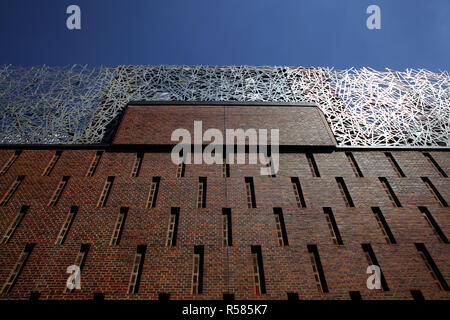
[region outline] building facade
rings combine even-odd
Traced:
[[[144,102],[129,104],[114,129],[113,138],[106,144],[4,145],[0,148],[0,237],[0,271],[1,299],[94,299],[187,299],[320,299],[449,299],[450,263],[449,241],[450,157],[448,150],[437,147],[359,147],[338,145],[326,115],[314,104],[262,103],[169,103]],[[170,156],[175,142],[170,137],[175,129],[184,128],[193,133],[193,121],[202,121],[203,129],[216,128],[223,132],[227,129],[279,129],[279,170],[273,175],[260,175],[261,164],[174,164]],[[366,273],[369,265],[381,267],[381,289],[368,289],[367,280],[373,273]],[[67,289],[68,266],[80,267],[80,289]],[[249,159],[249,145],[244,158]]]

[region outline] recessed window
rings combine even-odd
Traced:
[[[261,246],[251,246],[252,259],[253,267],[253,276],[255,287],[255,296],[259,296],[266,293],[266,288],[265,281],[263,264],[262,257]]]
[[[19,212],[15,218],[6,231],[3,237],[1,242],[2,244],[6,244],[10,239],[17,228],[23,219],[25,215],[28,211],[29,210],[29,206],[25,205],[23,206],[22,206]]]
[[[6,206],[8,202],[11,198],[25,177],[26,176],[18,176],[17,178],[12,184],[6,193],[5,193],[0,202],[0,206]]]
[[[63,178],[62,178],[54,192],[47,205],[50,206],[55,206],[61,195],[64,189],[70,178],[69,176],[63,176]]]
[[[317,288],[319,292],[323,293],[327,293],[328,292],[328,288],[324,272],[322,266],[318,250],[316,245],[307,245],[307,248],[310,256],[310,260],[312,265],[313,272],[316,283]]]
[[[385,177],[380,177],[379,180],[388,196],[395,208],[396,207],[402,207],[402,206],[399,200],[393,190],[388,181]]]
[[[449,291],[450,291],[450,289],[445,279],[438,268],[433,259],[431,256],[423,243],[416,243],[415,245],[428,270],[429,270],[431,276],[436,285],[440,290]]]
[[[346,206],[349,207],[354,207],[354,204],[347,187],[343,178],[341,177],[336,177],[336,181],[338,185],[339,189],[341,193]]]
[[[131,174],[131,177],[137,177],[139,173],[139,169],[140,169],[143,158],[143,153],[137,153],[133,166]]]
[[[314,157],[312,153],[306,153],[306,157],[311,171],[312,176],[315,177],[320,177],[320,174]]]
[[[117,216],[113,232],[110,243],[110,245],[119,245],[121,235],[128,211],[128,207],[121,207],[119,212]]]
[[[447,238],[436,221],[435,220],[433,216],[426,207],[420,206],[419,209],[423,215],[424,218],[439,240],[440,242],[448,244],[449,242]]]
[[[304,197],[299,179],[297,177],[293,177],[292,176],[291,181],[293,187],[294,193],[296,199],[297,205],[300,208],[305,208],[306,206],[306,202]]]
[[[393,156],[390,152],[386,152],[384,153],[391,165],[395,171],[397,173],[398,177],[406,177],[404,173],[397,162]]]
[[[340,245],[344,245],[336,222],[331,208],[327,207],[323,208],[323,209],[327,222],[330,232],[332,239],[334,244]]]
[[[128,294],[133,294],[138,293],[138,291],[141,275],[145,257],[146,250],[147,246],[145,245],[138,245],[137,248],[134,260],[128,287]]]
[[[280,246],[289,246],[288,239],[282,209],[280,208],[273,208],[274,215],[278,242]]]
[[[78,211],[79,207],[73,205],[70,209],[65,221],[58,235],[56,240],[56,244],[63,244],[63,243],[72,224]]]
[[[205,177],[199,177],[198,187],[197,204],[197,208],[206,208],[206,198],[207,182],[207,178]]]
[[[49,162],[45,169],[44,170],[42,174],[44,176],[49,176],[54,167],[56,163],[60,157],[62,153],[62,151],[56,151],[52,158]]]
[[[4,285],[3,286],[1,293],[3,294],[7,294],[10,292],[14,285],[18,277],[25,265],[25,264],[35,245],[35,244],[31,243],[27,243],[29,244],[26,244],[24,249],[21,253],[16,263],[6,281]]]
[[[446,173],[445,172],[435,160],[430,153],[424,152],[423,154],[427,159],[433,167],[439,174],[442,177],[448,177]]]
[[[254,187],[253,178],[249,177],[246,177],[245,179],[246,191],[246,196],[248,208],[256,208],[255,192]]]
[[[426,177],[421,177],[422,181],[424,182],[428,189],[435,198],[440,204],[443,207],[448,207],[448,204],[430,180],[430,179]]]
[[[106,204],[106,202],[114,181],[115,176],[109,176],[106,181],[97,203],[97,207],[104,207]]]
[[[176,241],[177,233],[178,223],[180,208],[171,208],[171,212],[170,214],[168,228],[166,244],[167,247],[172,247],[176,245]]]
[[[156,207],[157,194],[158,194],[159,187],[160,181],[160,177],[153,177],[151,187],[150,185],[150,190],[148,195],[146,204],[146,208],[150,207],[152,208]]]
[[[21,151],[19,150],[17,151],[15,151],[4,165],[0,171],[0,175],[4,175],[9,169],[19,156],[21,153]]]
[[[350,152],[345,152],[345,153],[353,171],[356,177],[363,177],[363,174],[359,167],[358,162],[357,164],[355,157],[354,159],[354,155]]]
[[[231,209],[229,208],[223,208],[222,210],[223,224],[223,233],[222,231],[223,239],[223,245],[224,247],[228,246],[232,246],[232,232],[231,213]]]
[[[203,290],[202,291],[203,283],[203,274],[204,252],[204,247],[202,246],[195,246],[194,249],[193,263],[192,280],[192,294],[194,295],[201,294]]]
[[[388,244],[394,244],[397,242],[396,241],[392,233],[388,224],[387,223],[381,210],[379,207],[372,207],[371,209],[375,216],[375,218],[385,239]]]
[[[95,154],[86,174],[86,176],[93,176],[97,167],[101,157],[103,153],[103,151],[97,151]]]

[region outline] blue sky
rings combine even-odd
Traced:
[[[387,67],[396,70],[408,68],[424,68],[434,71],[450,69],[450,0],[444,0],[208,0],[69,0],[2,0],[0,6],[0,63],[26,66],[43,64],[52,65],[84,64],[110,66],[127,64],[152,65],[259,65],[326,66],[340,69],[366,66],[381,70]],[[81,7],[81,30],[71,31],[66,28],[66,9],[71,3]],[[366,25],[366,9],[371,3],[381,7],[381,30],[367,30]]]

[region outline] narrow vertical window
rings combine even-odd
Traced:
[[[168,229],[166,245],[169,247],[172,247],[176,245],[176,240],[178,224],[180,208],[173,208],[175,207],[171,208],[171,213],[169,219]]]
[[[328,292],[328,288],[325,276],[320,259],[319,253],[316,245],[307,245],[307,248],[309,253],[312,266],[313,272],[318,290],[319,292],[326,293]]]
[[[63,244],[69,230],[74,220],[79,208],[78,206],[71,206],[71,207],[64,223],[57,237],[55,244],[59,245]]]
[[[397,173],[398,177],[406,177],[406,176],[393,156],[390,152],[386,152],[384,153],[391,165],[395,171]]]
[[[128,294],[131,294],[138,293],[138,291],[141,275],[145,257],[145,255],[147,247],[146,245],[138,245],[137,248],[134,260],[128,287]]]
[[[62,153],[62,151],[56,151],[52,158],[49,162],[45,169],[44,170],[42,174],[42,176],[46,176],[50,175],[50,174],[56,163],[60,157]]]
[[[338,185],[339,189],[341,193],[346,206],[347,207],[354,207],[354,204],[347,187],[343,178],[341,177],[336,177],[336,181]]]
[[[282,209],[280,208],[273,208],[274,215],[275,219],[276,229],[277,234],[278,242],[280,246],[289,246],[288,239]]]
[[[108,176],[103,189],[97,203],[97,207],[104,207],[106,203],[107,198],[110,192],[115,177],[113,176]]]
[[[93,176],[97,167],[101,157],[103,153],[102,151],[97,151],[94,156],[92,160],[90,165],[86,174],[86,176],[90,176],[89,177]]]
[[[1,175],[7,174],[6,173],[15,161],[19,156],[21,153],[21,151],[20,150],[16,150],[7,161],[2,168],[0,172],[0,176]]]
[[[444,170],[443,170],[435,160],[430,153],[424,152],[423,154],[431,164],[436,171],[438,172],[441,177],[448,177]]]
[[[401,203],[400,202],[389,183],[385,177],[380,177],[379,180],[388,196],[395,208],[396,207],[402,207]]]
[[[139,174],[139,172],[143,158],[143,153],[137,153],[136,156],[132,170],[131,175],[131,177],[137,177]]]
[[[320,177],[320,175],[316,162],[312,153],[306,153],[306,155],[311,172],[313,177]]]
[[[249,177],[245,177],[246,191],[247,200],[248,208],[256,208],[255,192],[254,187],[253,178]]]
[[[438,238],[440,242],[445,243],[449,243],[448,239],[447,238],[427,208],[420,206],[422,207],[418,207],[427,223],[428,223],[430,227]]]
[[[226,164],[226,159],[223,159],[222,170],[222,177],[230,177],[230,166],[227,162]]]
[[[430,180],[429,178],[425,177],[421,177],[422,180],[438,202],[439,202],[442,207],[448,207],[448,204]]]
[[[354,156],[351,152],[345,152],[346,155],[352,169],[356,177],[363,177],[363,174],[358,165]]]
[[[23,219],[25,215],[29,209],[29,206],[25,205],[23,205],[15,218],[6,231],[3,237],[1,242],[2,244],[6,244],[10,239],[17,228]]]
[[[381,279],[380,280],[383,291],[389,291],[389,288],[383,273],[375,255],[375,254],[370,244],[362,244],[362,248],[365,254],[365,256],[369,266],[371,265],[375,265],[379,267],[380,267],[380,271],[381,275],[380,274]]]
[[[331,208],[329,207],[324,207],[323,209],[327,222],[330,232],[332,239],[334,244],[341,245],[343,245],[343,242],[333,213]]]
[[[2,294],[7,294],[10,292],[14,285],[17,279],[24,267],[27,260],[33,249],[35,245],[35,244],[31,243],[27,243],[29,244],[26,244],[24,249],[18,259],[16,263],[2,288]]]
[[[13,195],[14,193],[25,177],[26,176],[18,176],[17,178],[12,184],[6,193],[5,193],[0,202],[0,206],[6,206],[6,205]]]
[[[151,184],[149,193],[147,198],[146,207],[147,208],[149,207],[154,208],[156,205],[157,196],[159,188],[160,181],[160,177],[153,177],[152,180],[152,184]]]
[[[82,244],[73,264],[79,267],[80,271],[81,272],[84,266],[87,256],[88,253],[90,249],[90,244]],[[64,293],[70,292],[74,292],[75,291],[75,287],[74,289],[70,289],[66,286],[65,285]]]
[[[192,294],[194,295],[201,294],[203,290],[203,275],[204,253],[204,246],[195,246],[194,249],[193,263],[192,280]]]
[[[375,218],[382,232],[385,239],[388,244],[393,244],[397,243],[388,225],[380,208],[378,207],[372,207],[371,209],[375,216]]]
[[[251,246],[252,259],[253,265],[253,275],[255,286],[255,296],[259,296],[266,293],[266,288],[265,281],[263,264],[261,246]]]
[[[199,177],[198,189],[197,204],[197,208],[206,208],[206,198],[207,182],[207,178],[205,177]]]
[[[304,197],[299,179],[297,177],[293,177],[292,176],[291,181],[293,187],[294,193],[298,207],[305,208],[306,206],[306,202]]]
[[[184,177],[185,173],[185,163],[183,162],[177,165],[176,177],[178,178],[183,177]]]
[[[120,241],[120,238],[123,230],[123,226],[125,222],[129,207],[121,207],[119,212],[117,216],[113,232],[110,243],[110,245],[114,246],[115,245],[119,245]]]
[[[438,268],[428,251],[423,243],[416,243],[415,246],[424,262],[432,277],[434,281],[440,290],[449,291],[450,291],[450,289],[445,279]]]
[[[223,245],[224,247],[228,246],[232,246],[232,228],[231,213],[231,209],[229,208],[224,208],[222,209],[223,223]]]
[[[53,194],[48,203],[47,206],[55,206],[63,191],[65,187],[68,182],[70,177],[68,176],[63,176],[63,177],[59,183]]]

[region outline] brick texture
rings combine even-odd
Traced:
[[[450,293],[438,288],[414,244],[423,242],[446,281],[450,283],[450,245],[441,242],[423,217],[417,206],[426,206],[446,236],[450,237],[449,207],[443,207],[420,179],[427,176],[445,200],[450,204],[450,181],[436,171],[420,150],[391,152],[407,177],[399,177],[382,150],[352,151],[364,177],[356,177],[343,150],[337,149],[331,152],[312,151],[321,177],[313,177],[305,153],[281,153],[280,170],[275,177],[259,176],[260,165],[234,164],[230,166],[230,177],[223,178],[221,165],[186,165],[184,177],[176,178],[176,165],[171,162],[169,152],[145,152],[138,176],[130,177],[136,153],[105,149],[93,176],[89,177],[86,173],[97,150],[65,149],[48,177],[41,174],[56,151],[25,149],[0,180],[0,196],[4,195],[19,175],[26,176],[6,205],[0,207],[0,237],[4,235],[24,204],[31,206],[8,242],[0,245],[0,286],[6,282],[27,242],[36,244],[11,291],[0,299],[27,299],[32,291],[39,291],[42,299],[91,299],[96,292],[105,293],[105,299],[158,299],[158,293],[170,293],[170,299],[222,299],[223,293],[234,293],[236,299],[287,299],[287,292],[298,292],[300,299],[350,299],[349,291],[360,291],[363,299],[413,299],[409,290],[421,290],[426,299],[450,299]],[[128,109],[115,140],[118,144],[169,143],[163,137],[175,127],[192,124],[192,119],[200,114],[209,127],[223,128],[224,108],[182,108],[183,116],[178,116],[179,109],[148,108],[139,106]],[[289,121],[286,126],[293,135],[285,139],[290,144],[311,145],[332,144],[332,140],[315,113],[302,108],[287,115],[282,108],[271,108],[269,119],[260,115],[252,117],[255,108],[233,108],[226,112],[227,126],[270,126],[271,121],[278,127],[277,120],[302,121],[303,111],[309,126],[296,128]],[[389,286],[389,291],[369,290],[366,286],[368,264],[361,246],[370,243]],[[64,293],[67,277],[66,268],[74,262],[82,244],[91,244],[81,275],[81,290]],[[251,245],[261,245],[267,294],[255,295]],[[191,287],[194,249],[196,245],[204,245],[203,292],[192,296]],[[329,292],[324,294],[317,289],[307,247],[310,243],[317,245]],[[138,293],[127,293],[137,245],[147,245]],[[176,245],[167,248],[166,240],[171,207],[180,207]],[[224,247],[222,241],[222,208],[231,208],[232,224],[232,246]],[[282,208],[289,246],[279,246],[273,207]],[[322,207],[331,207],[344,245],[334,245]],[[118,245],[111,246],[110,242],[117,216],[122,206],[129,207]],[[387,243],[370,207],[379,207],[397,243]],[[80,206],[63,244],[54,244],[65,221],[71,206]],[[207,177],[206,208],[197,209],[198,177]],[[429,151],[445,173],[450,174],[450,154],[446,151]],[[155,208],[145,207],[152,180],[156,176],[161,177]],[[257,208],[247,208],[245,177],[253,177]],[[298,176],[306,203],[306,208],[298,208],[290,178]],[[63,175],[71,177],[55,206],[46,206]],[[97,203],[108,176],[115,176],[105,207],[98,208]],[[395,207],[380,183],[378,177],[386,177],[402,205]],[[355,207],[347,207],[336,182],[336,177],[343,177]],[[16,150],[0,149],[0,165],[4,164]]]

